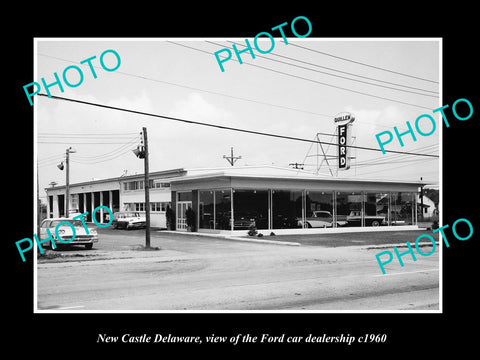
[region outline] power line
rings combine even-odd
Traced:
[[[75,158],[79,158],[85,160],[85,161],[98,159],[104,157],[108,157],[113,155],[119,152],[124,150],[127,146],[129,148],[137,142],[137,139],[132,139],[132,140],[119,147],[116,148],[106,153],[99,155],[87,156],[83,156],[76,154],[75,153]]]
[[[437,81],[432,80],[400,72],[376,66],[361,62],[349,59],[331,54],[314,49],[309,48],[307,47],[292,43],[288,43],[296,47],[302,48],[307,50],[328,56],[346,61],[365,66],[392,73],[393,73],[404,76],[421,80],[433,83],[439,84],[439,82]]]
[[[97,132],[93,133],[50,133],[46,132],[48,133],[38,133],[39,136],[79,136],[83,137],[98,136],[122,136],[138,134],[138,132],[134,132],[116,133],[110,133],[112,132],[102,134]]]
[[[402,104],[424,109],[431,110],[431,108],[411,103],[376,95],[359,91],[327,83],[315,80],[300,76],[277,70],[266,67],[256,64],[248,63],[244,63],[244,64],[284,75],[292,77],[310,82],[346,91],[355,93],[366,96],[380,99],[388,101]],[[168,41],[173,44],[174,44],[188,48],[211,55],[211,53],[207,51],[189,46],[184,44],[174,43],[176,42]]]
[[[116,70],[114,74],[119,74],[159,83],[161,83],[169,85],[188,89],[202,92],[225,97],[239,100],[249,102],[290,110],[309,114],[321,116],[329,118],[333,118],[333,115],[324,114],[320,113],[297,108],[265,102],[253,99],[231,95],[219,92],[214,91],[176,83],[152,78],[146,76],[129,73]],[[48,57],[67,62],[73,62],[73,61],[39,53],[38,55]]]
[[[393,163],[390,161],[377,161],[379,162],[365,163],[356,163],[352,166],[357,167],[364,167],[380,165],[391,164]],[[415,162],[422,162],[426,161],[435,160],[436,159],[430,158],[426,159],[419,159],[399,160],[395,160],[395,164],[402,163],[409,163],[411,164]]]
[[[76,163],[85,164],[95,164],[112,160],[128,153],[131,151],[130,146],[134,145],[134,143],[139,140],[135,137],[130,141],[115,149],[109,152],[100,155],[90,156],[81,156],[77,154],[69,160]],[[41,167],[46,166],[52,165],[59,162],[58,158],[59,156],[55,155],[56,158],[51,159],[47,158],[43,160],[46,160],[40,164]]]
[[[214,91],[180,84],[157,79],[151,78],[146,76],[140,75],[124,72],[117,70],[114,74],[119,74],[159,83],[170,85],[211,94],[239,100],[249,102],[255,103],[298,112],[325,117],[330,119],[334,117],[334,115],[320,113],[292,107],[270,103],[242,97],[235,96]],[[44,54],[39,53],[38,55],[51,58],[62,61],[67,62],[74,62],[74,61],[66,59],[55,57],[50,55]],[[357,124],[361,125],[370,124],[374,124],[369,122],[362,121]],[[376,124],[375,125],[382,127],[389,128],[391,127],[379,124]],[[181,43],[176,45],[182,45]],[[127,134],[133,134],[132,132]],[[209,52],[205,52],[209,54]]]
[[[123,144],[125,143],[119,142],[74,142],[68,141],[64,142],[46,141],[39,141],[36,143],[43,144],[62,144],[81,145],[96,145],[115,144]]]
[[[323,142],[283,135],[274,134],[251,130],[237,128],[201,122],[162,115],[149,113],[136,110],[127,109],[123,108],[80,100],[56,96],[51,96],[48,98],[59,100],[69,101],[75,103],[94,106],[102,108],[126,112],[141,115],[154,117],[174,121],[204,126],[226,130],[241,132],[250,134],[259,135],[298,141],[307,142],[309,143],[316,142],[328,145],[339,145],[333,143]],[[436,155],[415,153],[391,150],[387,150],[387,152],[420,156],[435,157],[439,157]],[[350,145],[344,145],[347,147],[372,151],[382,151],[381,149]],[[38,96],[48,97],[48,95],[40,93]]]
[[[358,77],[388,84],[418,90],[435,94],[439,94],[438,92],[411,86],[401,84],[383,80],[353,73],[329,67],[322,65],[320,65],[302,60],[297,59],[283,55],[278,54],[274,53],[270,53],[269,55],[296,61],[302,63],[321,68],[326,69],[337,72]],[[234,43],[233,41],[229,41],[227,42]],[[268,57],[260,56],[263,58],[267,58]]]
[[[61,153],[59,154],[53,155],[45,157],[46,158],[38,159],[37,157],[37,162],[40,162],[52,160],[54,158],[58,158],[63,156],[65,154]]]
[[[82,164],[95,164],[99,163],[113,160],[126,154],[131,152],[131,149],[125,149],[125,150],[121,152],[116,154],[112,154],[112,155],[105,159],[97,160],[81,160],[71,159],[71,161]]]
[[[54,134],[50,135],[44,134],[39,134],[38,137],[41,138],[50,138],[54,139],[61,138],[84,139],[106,139],[110,140],[121,139],[129,139],[133,136],[131,135],[122,135],[108,136],[107,134],[101,135],[102,134],[86,136],[87,135],[80,135],[58,134]]]
[[[406,165],[395,166],[395,168],[391,168],[378,170],[366,172],[363,172],[365,173],[359,172],[363,169],[359,169],[359,171],[358,175],[360,176],[364,176],[364,175],[376,173],[381,172],[385,172],[387,171],[396,169],[401,168],[408,166],[412,166],[412,164],[404,164]],[[435,170],[430,170],[432,171],[428,171],[429,172],[438,172]],[[427,171],[426,171],[423,172],[427,173]]]
[[[394,88],[394,87],[378,84],[373,83],[366,81],[356,79],[345,76],[339,75],[334,74],[323,71],[313,69],[303,66],[294,64],[284,61],[274,59],[270,57],[259,55],[258,54],[254,56],[272,61],[273,61],[292,66],[311,71],[348,80],[389,89],[399,91],[410,93],[418,95],[431,97],[435,98],[439,97],[435,95],[425,94],[409,90]],[[411,88],[432,93],[437,94],[439,93],[423,89],[406,86],[400,84],[392,83],[376,79],[372,80],[377,81],[404,87]],[[320,67],[322,67],[318,65],[287,57],[276,54],[270,54],[275,55],[290,59],[311,65]],[[205,42],[224,47],[224,45],[209,41]],[[248,47],[240,43],[229,41],[234,44],[243,46],[244,47]],[[348,73],[346,73],[355,76],[359,76],[359,75]],[[369,79],[371,78],[363,77]]]

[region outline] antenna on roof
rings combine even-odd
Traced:
[[[239,159],[241,159],[241,156],[234,157],[233,154],[233,147],[231,147],[231,155],[232,156],[228,157],[225,155],[222,157],[225,159],[229,162],[231,166],[234,166],[234,163]]]
[[[293,167],[295,169],[299,169],[303,170],[304,168],[304,164],[302,163],[298,164],[300,163],[290,163],[289,166]]]

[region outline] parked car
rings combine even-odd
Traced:
[[[96,229],[87,227],[88,229],[88,233],[80,219],[74,220],[70,218],[50,218],[43,220],[40,226],[40,239],[42,240],[48,238],[47,228],[50,232],[55,246],[61,245],[65,246],[74,245],[84,245],[87,250],[92,249],[94,242],[98,242],[98,235]],[[68,222],[74,225],[75,233],[75,237],[70,243],[61,242],[58,238],[55,229],[61,222]],[[67,241],[73,237],[73,231],[71,227],[67,225],[63,225],[58,228],[58,234],[63,241]],[[52,239],[49,243],[50,248],[53,250]]]
[[[146,228],[146,219],[144,215],[138,212],[124,211],[126,212],[117,212],[113,214],[112,226],[116,229],[119,228],[127,229]]]
[[[384,216],[378,215],[365,215],[364,218],[364,226],[371,226],[376,227],[384,224],[385,218]],[[361,226],[361,212],[359,211],[351,211],[350,215],[347,216],[347,220],[348,226]]]
[[[238,230],[249,229],[251,225],[255,226],[255,215],[250,213],[235,212],[234,226],[234,230]],[[229,227],[231,226],[232,220],[230,216],[231,212],[229,212],[224,215],[228,216],[229,223]]]
[[[329,211],[321,210],[317,210],[312,212],[312,216],[306,217],[305,222],[307,228],[324,228],[333,227],[333,216]],[[347,224],[347,220],[337,218],[337,227],[344,226]],[[303,227],[303,223],[301,219],[298,219],[299,225],[301,227]]]

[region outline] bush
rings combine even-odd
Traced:
[[[254,225],[250,225],[249,228],[248,233],[246,233],[250,236],[254,236],[258,233],[255,226]]]
[[[263,234],[262,233],[258,233],[257,237],[263,237]]]

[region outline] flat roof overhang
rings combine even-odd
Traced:
[[[253,175],[244,175],[219,173],[194,176],[186,176],[182,178],[175,179],[171,181],[171,191],[206,190],[228,188],[259,189],[270,189],[299,190],[306,189],[311,190],[328,191],[332,190],[341,191],[372,191],[379,192],[383,191],[414,192],[418,191],[419,187],[427,184],[419,181],[415,182],[376,180],[353,179],[337,178],[326,178],[299,176],[275,176]]]

